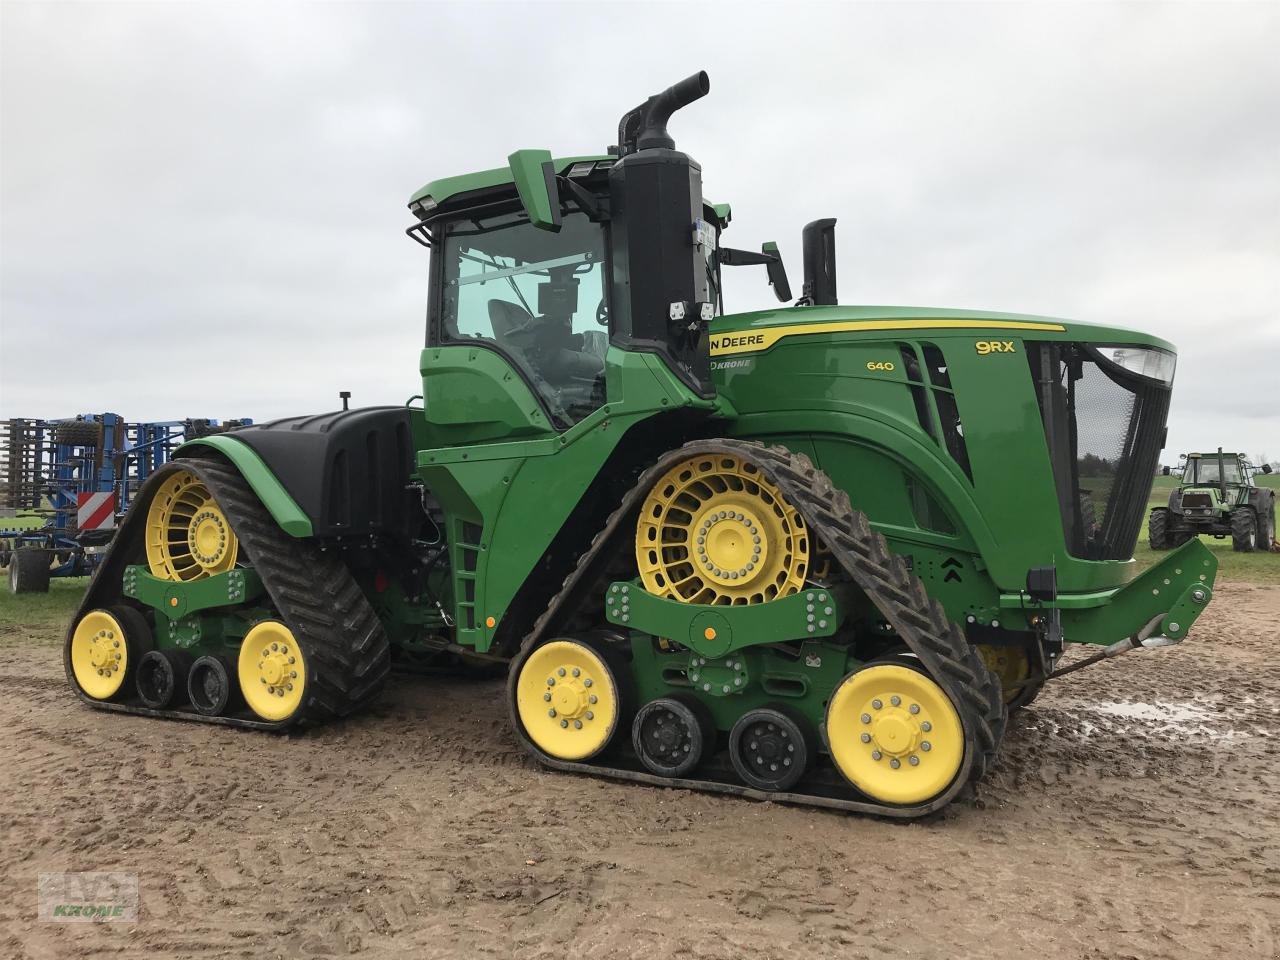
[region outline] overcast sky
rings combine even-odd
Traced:
[[[725,240],[741,248],[777,239],[799,289],[801,225],[819,216],[837,216],[841,302],[986,308],[1048,314],[1151,331],[1180,347],[1166,463],[1183,449],[1222,445],[1280,458],[1280,3],[1021,4],[657,5],[30,3],[0,1],[0,416],[56,417],[110,408],[132,419],[272,417],[334,408],[338,389],[352,389],[356,404],[397,403],[417,392],[426,280],[425,251],[404,236],[409,195],[431,178],[501,165],[513,148],[545,147],[560,155],[599,152],[614,140],[618,115],[648,95],[702,67],[711,74],[712,94],[671,122],[678,145],[702,162],[707,197],[733,203],[735,221]],[[771,297],[758,270],[733,274],[726,299],[730,310],[770,305]]]

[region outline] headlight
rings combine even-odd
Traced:
[[[1128,346],[1096,345],[1095,350],[1118,366],[1132,373],[1168,384],[1172,383],[1176,365],[1176,354],[1162,349],[1146,347]]]

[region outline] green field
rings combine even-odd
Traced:
[[[41,526],[45,522],[46,516],[27,512],[19,512],[16,517],[0,517],[0,529],[7,529],[24,530],[31,529]]]
[[[89,582],[87,577],[52,579],[48,594],[26,594],[15,596],[10,593],[6,582],[0,584],[0,648],[18,643],[61,644],[62,633],[78,605]]]

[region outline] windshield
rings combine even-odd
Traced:
[[[1241,472],[1238,460],[1233,457],[1223,457],[1221,471],[1217,457],[1190,458],[1184,471],[1183,482],[1189,484],[1216,484],[1225,479],[1225,483],[1238,484],[1242,482]]]
[[[484,340],[495,345],[521,368],[562,426],[578,421],[604,402],[604,359],[607,346],[608,314],[605,275],[605,240],[603,227],[582,213],[565,214],[559,233],[536,229],[520,211],[446,222],[439,254],[444,259],[440,311],[444,340]]]

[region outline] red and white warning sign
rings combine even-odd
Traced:
[[[112,492],[77,493],[77,526],[81,530],[115,529],[116,496]]]

